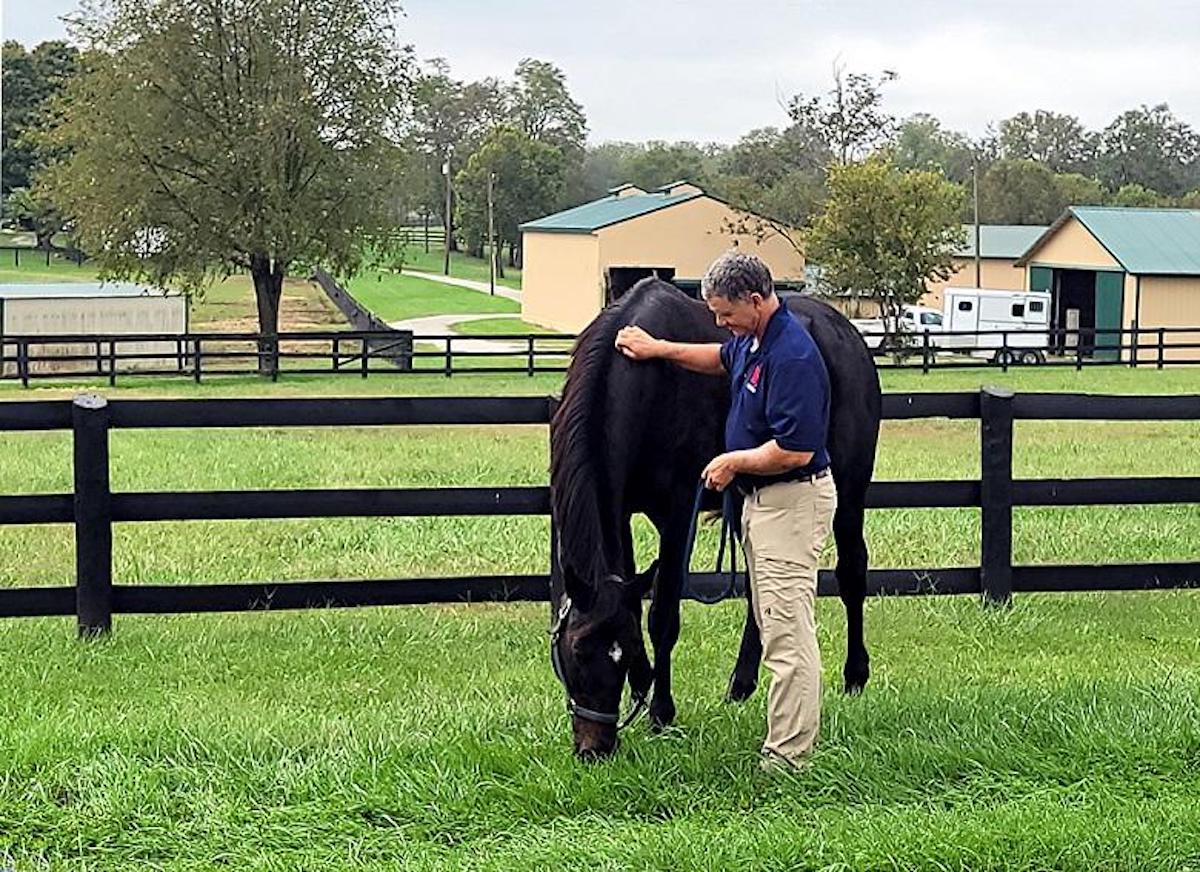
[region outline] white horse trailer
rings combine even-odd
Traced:
[[[1048,293],[1002,290],[946,287],[943,293],[944,302],[942,324],[936,335],[931,329],[930,344],[942,351],[962,351],[999,362],[1006,353],[1009,363],[1044,363],[1049,342],[1050,297]]]

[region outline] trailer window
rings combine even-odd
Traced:
[[[1023,317],[1025,312],[1025,303],[1012,303],[1012,317]]]
[[[972,302],[967,300],[963,300],[958,302],[958,311],[968,312],[972,310]]]
[[[943,322],[942,316],[935,313],[922,313],[920,317],[921,323],[925,325],[941,326]]]
[[[1030,301],[1029,305],[1029,309],[1030,313],[1041,313],[1044,309],[1044,303],[1040,301]]]

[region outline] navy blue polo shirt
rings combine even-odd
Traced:
[[[726,426],[726,451],[757,448],[773,439],[785,450],[814,453],[808,466],[772,476],[738,475],[738,483],[744,486],[757,487],[821,471],[830,464],[826,446],[829,416],[830,392],[828,373],[822,357],[811,335],[782,304],[770,319],[759,347],[752,350],[753,336],[734,337],[723,344],[720,351],[722,365],[731,377],[731,404]]]

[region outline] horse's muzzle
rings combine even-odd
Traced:
[[[618,732],[615,725],[598,723],[575,715],[572,719],[572,729],[576,756],[586,762],[597,762],[613,755],[617,750],[619,743]]]

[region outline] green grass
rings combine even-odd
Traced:
[[[46,264],[45,252],[27,251],[23,251],[16,255],[11,251],[0,251],[0,284],[10,283],[40,283],[81,282],[96,281],[98,277],[94,264],[86,261],[81,265],[52,254],[49,265]]]
[[[428,254],[424,252],[423,244],[417,243],[406,248],[404,255],[404,268],[418,271],[442,274],[444,267],[444,253],[440,246],[431,246],[431,250]],[[474,258],[462,252],[451,252],[450,276],[484,282],[489,281],[489,265],[486,258]],[[504,277],[497,277],[497,284],[520,290],[521,284],[521,270],[504,266]]]
[[[866,694],[854,700],[837,694],[845,624],[836,600],[819,605],[826,688],[822,738],[811,768],[798,778],[764,779],[755,761],[764,721],[762,693],[740,708],[719,701],[736,648],[744,607],[686,605],[675,670],[680,725],[658,737],[635,725],[615,761],[587,768],[572,761],[561,695],[547,665],[544,605],[486,605],[207,616],[117,616],[113,637],[98,644],[76,644],[69,618],[0,621],[0,862],[18,869],[771,869],[1194,869],[1200,861],[1198,662],[1200,594],[1159,592],[1142,594],[1018,595],[1011,610],[983,610],[973,598],[874,599],[866,612],[874,675]],[[544,426],[113,432],[112,486],[122,490],[541,484],[548,476]],[[544,518],[204,522],[116,525],[115,578],[120,584],[545,572],[547,532]],[[1017,476],[1200,475],[1200,423],[1017,422],[1015,461]],[[1200,506],[1018,510],[1013,547],[1019,562],[1196,560]],[[218,384],[151,383],[104,393],[153,396],[546,393],[556,378],[357,378],[227,379]],[[978,562],[978,513],[910,510],[870,512],[867,532],[875,565],[957,565]],[[886,422],[879,457],[880,479],[976,477],[979,463],[977,423],[936,420]],[[75,567],[68,526],[0,527],[0,586],[69,584]],[[64,492],[71,482],[71,447],[66,433],[0,435],[0,494]],[[1177,373],[1097,371],[1063,382],[1069,390],[1147,392],[1192,384]],[[958,375],[887,374],[891,389],[967,388]],[[1056,383],[1031,370],[1008,376],[1014,386],[1043,390]],[[695,564],[711,566],[716,531],[705,528]],[[643,522],[636,529],[640,563],[649,561],[654,537]],[[5,391],[8,399],[70,395],[57,390]]]
[[[492,335],[517,334],[523,335],[532,334],[549,334],[557,332],[541,326],[524,321],[518,318],[496,318],[460,322],[452,325],[453,331],[460,334],[481,336]]]
[[[378,317],[389,322],[433,315],[490,313],[507,314],[520,312],[520,304],[508,299],[412,276],[401,275],[380,271],[370,271],[353,278],[344,286],[356,299]]]

